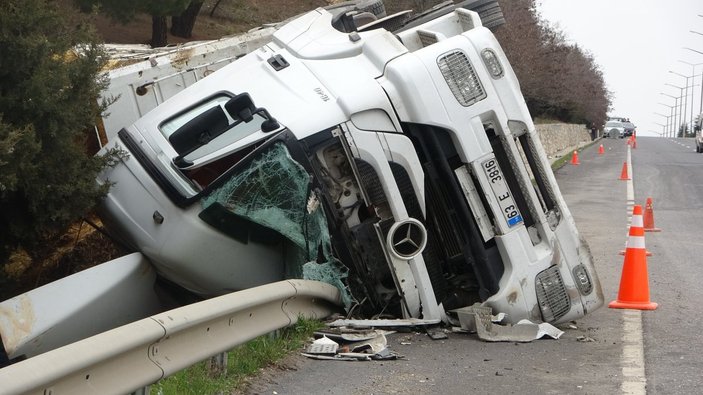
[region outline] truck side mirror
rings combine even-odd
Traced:
[[[228,113],[235,121],[237,123],[242,121],[247,123],[253,120],[253,115],[258,114],[265,118],[261,125],[261,130],[266,133],[273,131],[279,128],[280,124],[270,115],[266,109],[256,107],[248,93],[241,93],[228,101],[224,106]]]
[[[253,114],[257,112],[257,109],[248,93],[242,93],[227,101],[224,107],[232,118],[236,121],[250,122],[253,118]]]
[[[169,141],[176,152],[182,157],[194,151],[198,148],[206,144],[226,131],[229,127],[229,123],[225,113],[220,106],[215,106],[200,114],[179,128],[169,137]]]

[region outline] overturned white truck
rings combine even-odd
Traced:
[[[115,144],[129,153],[129,158],[103,176],[115,184],[105,202],[104,212],[110,226],[147,255],[163,276],[200,295],[215,295],[299,275],[323,263],[342,273],[347,271],[351,296],[364,310],[440,319],[445,310],[483,301],[512,318],[556,322],[574,319],[600,305],[602,299],[588,249],[579,238],[541,148],[512,71],[499,45],[474,12],[461,9],[395,35],[383,29],[346,33],[333,29],[331,15],[322,9],[307,14],[282,27],[271,42],[173,97],[121,132]]]
[[[161,278],[199,297],[209,297],[289,278],[317,279],[335,284],[344,292],[348,310],[362,316],[416,317],[435,322],[446,321],[451,310],[481,302],[515,321],[522,319],[558,323],[578,318],[603,305],[603,295],[588,247],[578,234],[536,134],[516,78],[500,46],[475,12],[459,8],[434,19],[390,31],[377,22],[362,29],[336,29],[332,14],[323,9],[313,10],[278,29],[269,43],[185,89],[122,130],[107,148],[121,148],[125,159],[102,175],[100,182],[114,183],[102,206],[102,217],[109,231],[146,256]]]

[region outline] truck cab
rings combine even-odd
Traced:
[[[577,319],[603,305],[603,295],[588,246],[580,236],[558,188],[512,70],[498,42],[473,11],[458,9],[438,18],[394,33],[382,28],[344,33],[334,28],[331,14],[320,8],[289,22],[275,33],[271,42],[191,85],[122,130],[105,149],[120,148],[125,157],[98,180],[114,184],[100,208],[105,225],[126,243],[147,256],[160,276],[201,297],[214,296],[288,278],[316,279],[334,284],[342,289],[347,310],[366,316],[381,314],[446,321],[452,310],[479,302],[505,313],[511,323],[524,318],[539,322],[558,323]]]

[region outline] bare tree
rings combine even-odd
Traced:
[[[497,30],[496,34],[520,82],[523,94],[533,117],[545,117],[554,118],[566,122],[584,123],[598,127],[604,123],[610,103],[610,93],[607,91],[603,75],[593,57],[577,45],[568,43],[563,33],[542,20],[535,8],[534,0],[513,0],[500,2],[506,19],[506,24]]]

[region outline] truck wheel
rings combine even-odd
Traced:
[[[457,8],[464,8],[478,13],[483,26],[492,30],[506,22],[499,4],[497,0],[466,0],[454,4],[450,1],[443,2],[430,9],[411,18],[402,28],[398,29],[395,33],[411,28],[451,12]]]
[[[347,1],[327,6],[323,8],[336,16],[337,15],[350,11],[367,12],[374,14],[378,19],[386,16],[385,6],[382,0],[359,0],[357,1]]]
[[[461,3],[458,5],[464,8],[469,9],[478,13],[481,19],[483,26],[492,30],[497,27],[505,23],[505,19],[498,1],[494,0],[470,0]]]
[[[324,7],[329,12],[332,14],[332,25],[338,30],[342,32],[349,33],[357,30],[358,25],[363,25],[386,16],[385,6],[382,0],[359,0],[357,1],[349,1]]]
[[[369,12],[373,14],[378,18],[381,18],[387,16],[384,4],[382,0],[367,0],[363,1],[359,1],[357,5],[357,9],[363,12]]]

